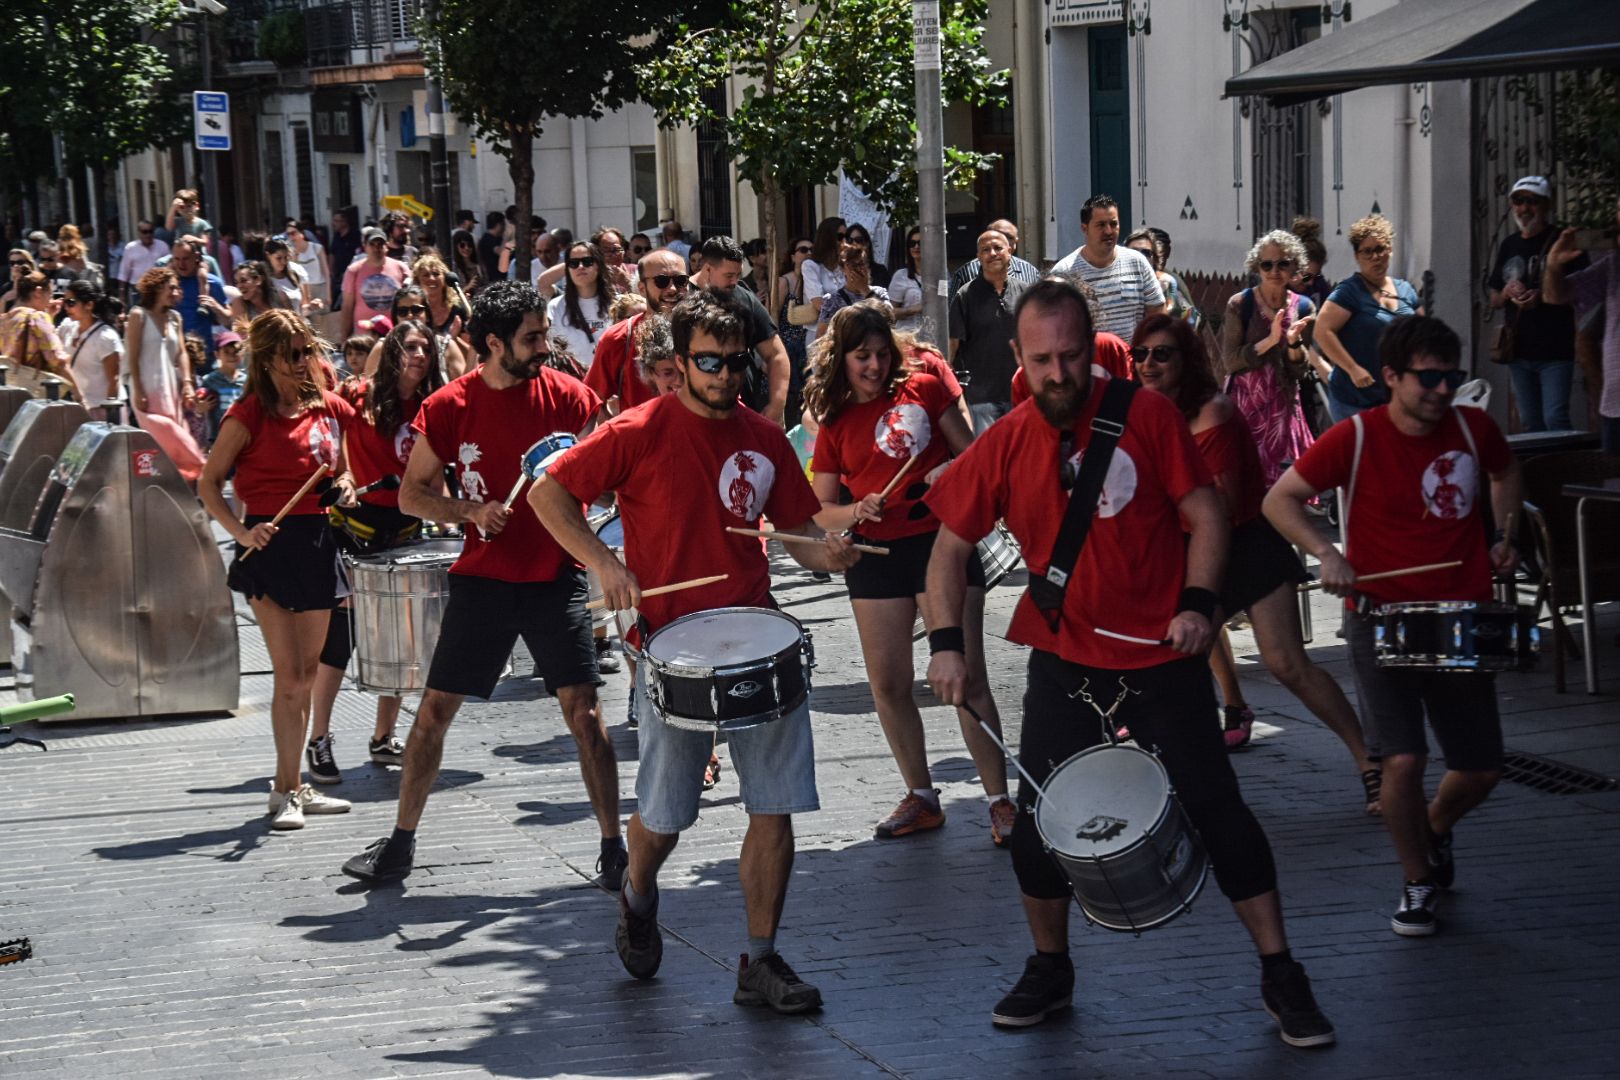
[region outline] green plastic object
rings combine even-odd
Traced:
[[[75,700],[72,694],[65,694],[54,697],[0,707],[0,723],[23,722],[74,711]]]

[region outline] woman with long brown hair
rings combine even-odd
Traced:
[[[143,274],[137,286],[139,303],[129,311],[125,329],[126,380],[137,423],[154,437],[189,483],[196,485],[203,468],[204,454],[191,434],[186,415],[196,400],[190,360],[184,345],[183,319],[175,309],[183,294],[177,274],[169,267],[155,267]]]
[[[271,713],[277,764],[269,798],[270,828],[284,830],[303,828],[305,814],[346,813],[351,804],[324,796],[302,781],[301,758],[310,717],[313,681],[333,609],[350,593],[318,489],[301,495],[278,526],[271,521],[320,467],[340,491],[339,505],[355,505],[354,481],[347,468],[342,436],[356,421],[353,407],[329,390],[321,359],[322,342],[302,316],[286,309],[261,314],[247,329],[247,388],[227,413],[198,487],[204,506],[238,543],[227,577],[230,588],[247,596],[269,652],[274,676]],[[239,521],[224,498],[224,484],[234,468],[234,490],[246,508],[246,518]]]
[[[569,245],[564,254],[563,292],[548,302],[548,317],[553,338],[562,340],[568,351],[587,370],[592,364],[598,339],[609,324],[608,315],[617,290],[603,253],[595,243],[581,240]]]

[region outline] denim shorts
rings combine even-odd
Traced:
[[[637,810],[644,827],[657,834],[679,834],[698,820],[703,774],[715,742],[713,733],[674,728],[663,721],[653,707],[646,691],[647,664],[637,664],[636,713],[643,719],[639,727],[639,768],[636,782]],[[793,712],[773,722],[726,733],[725,739],[740,786],[741,800],[748,814],[783,815],[816,811],[820,806],[815,780],[813,741],[808,701]]]

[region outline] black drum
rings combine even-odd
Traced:
[[[1408,668],[1441,671],[1527,671],[1533,668],[1540,653],[1540,632],[1529,607],[1498,603],[1443,601],[1387,604],[1380,609],[1374,632],[1377,665],[1381,668]]]
[[[797,620],[775,609],[734,607],[692,613],[674,620],[651,635],[643,645],[648,695],[660,717],[674,728],[703,731],[737,730],[777,720],[799,707],[808,695],[814,657],[808,634]]]

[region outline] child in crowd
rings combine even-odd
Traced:
[[[241,365],[242,337],[234,332],[225,332],[216,339],[216,367],[201,378],[197,407],[207,417],[209,445],[216,438],[225,414],[245,389],[246,374]]]

